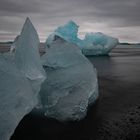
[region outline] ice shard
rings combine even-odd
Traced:
[[[0,55],[0,140],[9,140],[15,129],[22,118],[28,113],[37,105],[38,99],[37,95],[35,94],[34,93],[31,87],[31,85],[29,81],[19,70],[16,66],[16,65],[12,60],[8,59],[8,57],[5,58],[4,56]]]
[[[69,22],[63,26],[58,27],[54,32],[54,33],[50,35],[46,41],[46,46],[50,47],[49,46],[49,43],[50,45],[53,41],[55,35],[62,37],[62,38],[71,43],[73,43],[77,45],[81,50],[84,55],[105,55],[109,53],[118,43],[118,39],[112,37],[104,34],[102,33],[88,33],[86,34],[84,39],[82,39],[78,38],[78,25],[72,21]]]
[[[37,106],[40,100],[39,95],[40,88],[42,83],[45,79],[46,75],[41,63],[38,47],[39,43],[39,41],[37,33],[29,18],[27,18],[22,30],[21,34],[15,39],[14,45],[12,50],[11,53],[1,54],[0,57],[0,140],[9,140],[10,137],[14,131],[21,119],[35,107]]]
[[[24,25],[20,35],[16,40],[14,44],[15,44],[15,62],[19,70],[31,81],[33,85],[33,90],[34,88],[37,93],[39,92],[41,83],[46,79],[45,73],[41,63],[39,51],[39,40],[38,35],[36,31],[29,18],[27,18]]]
[[[86,57],[82,54],[79,48],[73,44],[69,43],[61,38],[57,36],[54,36],[55,40],[53,42],[47,50],[47,53],[42,56],[42,62],[47,75],[47,78],[42,85],[42,87],[40,93],[42,103],[45,110],[45,113],[48,117],[56,119],[60,121],[77,120],[79,120],[85,117],[87,110],[88,106],[93,103],[95,102],[95,101],[98,97],[98,88],[97,75],[96,70]]]
[[[38,79],[44,79],[44,72],[40,61],[39,48],[39,40],[38,35],[34,27],[29,19],[30,18],[27,18],[22,30],[21,34],[20,35],[16,41],[15,46],[16,46],[15,53],[15,61],[18,67],[21,71],[21,72],[25,74],[25,76],[31,80]]]

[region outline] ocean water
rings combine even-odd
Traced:
[[[102,56],[98,57],[93,56],[88,58],[91,62],[97,69],[98,73],[99,85],[99,100],[89,109],[87,117],[85,119],[78,122],[73,122],[61,123],[55,120],[48,119],[41,114],[39,115],[35,113],[38,110],[35,110],[23,118],[12,137],[11,136],[11,140],[96,140],[94,139],[101,140],[124,140],[122,139],[139,140],[140,138],[140,45],[133,46],[129,45],[124,45],[122,46],[118,46],[114,49],[112,51],[108,56]]]

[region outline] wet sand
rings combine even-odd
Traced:
[[[91,57],[87,57],[94,65],[97,69],[98,73],[99,85],[99,92],[100,96],[98,101],[89,109],[87,117],[83,120],[79,122],[73,122],[61,123],[55,120],[48,119],[41,114],[39,115],[34,113],[35,111],[30,113],[29,115],[25,116],[18,126],[14,134],[10,140],[96,140],[140,140],[140,48],[122,48],[118,47],[111,52],[109,56]]]

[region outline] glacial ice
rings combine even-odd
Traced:
[[[42,56],[40,61],[39,48],[39,40],[38,35],[36,31],[29,18],[27,18],[20,35],[16,38],[11,48],[10,53],[4,54],[0,54],[0,120],[0,140],[8,140],[14,131],[21,119],[35,107],[37,107],[39,103],[41,103],[47,117],[58,119],[60,121],[75,120],[79,120],[85,117],[87,110],[88,106],[95,102],[98,97],[98,85],[96,69],[93,66],[88,60],[81,52],[79,48],[77,47],[75,42],[81,43],[81,40],[76,38],[78,35],[73,33],[78,32],[78,26],[75,25],[76,28],[72,28],[67,34],[57,35],[53,35],[49,44],[48,48],[47,53]],[[72,20],[68,26],[68,30],[73,23]],[[69,41],[69,34],[71,34],[71,41]],[[63,36],[68,37],[68,38],[63,39]]]
[[[97,75],[96,70],[86,57],[82,54],[80,50],[76,45],[69,43],[61,38],[62,37],[55,36],[54,39],[55,39],[48,49],[47,48],[47,53],[42,56],[42,63],[46,72],[47,76],[47,78],[43,84],[40,93],[42,103],[45,110],[45,113],[48,117],[56,119],[60,121],[77,120],[79,120],[85,117],[87,111],[88,105],[89,105],[95,102],[95,101],[98,97],[98,88]]]
[[[84,55],[105,55],[109,53],[118,43],[118,39],[114,38],[99,32],[97,33],[88,33],[86,34],[84,39],[83,40],[79,38],[78,37],[78,29],[79,27],[75,22],[71,21],[62,26],[58,27],[47,39],[46,42],[46,46],[50,47],[49,46],[53,41],[55,35],[59,36],[69,42],[72,43],[76,44],[81,50]]]
[[[109,53],[118,43],[118,39],[111,37],[99,32],[95,33],[88,33],[86,34],[84,39],[83,42],[82,49],[82,53],[85,55],[105,55]],[[84,47],[85,46],[87,47]]]
[[[77,36],[78,33],[78,30],[79,26],[74,22],[73,21],[69,21],[68,23],[63,26],[58,27],[55,31],[53,31],[55,32],[50,35],[49,36],[46,41],[46,46],[50,47],[48,46],[53,42],[54,38],[56,35],[71,43],[73,43],[77,44],[77,40],[79,40],[79,41],[81,40],[77,38],[78,34]]]
[[[34,93],[31,87],[31,85],[29,81],[19,70],[14,62],[6,57],[5,59],[5,57],[1,55],[0,58],[0,140],[9,140],[10,137],[13,133],[16,127],[22,118],[34,108],[37,104],[37,95],[35,94]]]
[[[41,83],[45,80],[46,77],[45,72],[42,66],[40,58],[39,49],[39,40],[38,35],[36,31],[29,18],[27,18],[24,25],[21,33],[18,37],[14,43],[15,45],[15,53],[14,51],[15,62],[20,71],[29,79],[36,94],[39,92]]]
[[[14,51],[11,51],[11,53],[3,54],[0,55],[0,140],[9,140],[10,137],[14,131],[21,119],[35,107],[38,105],[39,99],[39,91],[42,83],[45,79],[46,77],[45,72],[42,66],[39,54],[38,45],[39,45],[39,41],[37,33],[35,29],[29,19],[27,18],[22,30],[21,34],[15,39],[14,46]]]
[[[15,61],[18,67],[21,71],[21,72],[25,74],[25,76],[31,80],[41,79],[41,83],[44,79],[45,75],[44,75],[45,73],[41,64],[39,50],[39,40],[38,35],[34,27],[29,19],[30,18],[27,18],[22,30],[21,34],[20,35],[16,41],[15,44],[16,48],[15,49]]]

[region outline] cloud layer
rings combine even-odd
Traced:
[[[140,42],[140,18],[139,14],[140,8],[140,1],[136,0],[130,1],[132,0],[23,0],[0,0],[0,41],[13,40],[20,32],[23,24],[26,17],[30,17],[38,32],[40,37],[41,41],[44,41],[47,37],[56,27],[64,24],[70,20],[74,20],[80,26],[79,30],[79,34],[81,37],[87,32],[102,32],[107,34],[118,38],[122,42]]]

